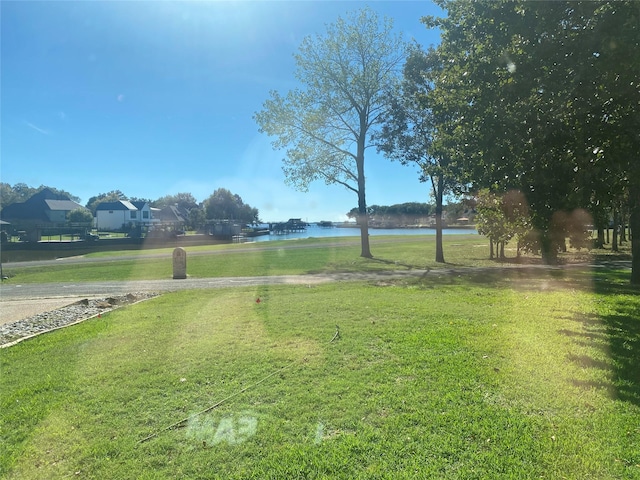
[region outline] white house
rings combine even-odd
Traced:
[[[100,231],[109,231],[128,230],[133,226],[138,224],[141,213],[132,202],[120,200],[113,202],[104,202],[97,205],[95,218],[96,228]]]
[[[148,225],[158,221],[154,219],[153,211],[157,209],[152,209],[148,203],[143,201],[133,201],[132,204],[136,207],[139,213],[137,220],[138,224]]]

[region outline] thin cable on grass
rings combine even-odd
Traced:
[[[336,331],[333,337],[329,343],[331,343],[340,338],[340,332],[339,327],[340,326],[336,325]]]
[[[156,437],[161,433],[172,430],[184,427],[188,422],[191,419],[209,412],[215,409],[231,399],[240,395],[246,391],[259,385],[274,376],[289,368],[300,361],[300,359],[296,359],[288,364],[262,378],[262,379],[254,383],[243,388],[201,411],[194,414],[166,427],[158,432],[153,433],[138,441],[139,444],[144,443]],[[336,331],[329,343],[331,343],[340,338],[339,326],[336,324]]]

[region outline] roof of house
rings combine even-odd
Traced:
[[[48,199],[44,201],[50,210],[58,211],[56,210],[70,211],[74,210],[78,208],[86,208],[81,205],[71,200],[50,200]]]
[[[134,201],[129,203],[133,204],[138,210],[142,210],[147,204],[148,206],[148,202],[142,201]]]
[[[98,204],[95,211],[114,210],[139,210],[131,202],[122,200],[111,202],[103,202]]]
[[[14,203],[3,208],[0,215],[3,219],[41,221],[45,222],[49,220],[45,211],[71,211],[80,208],[86,208],[81,205],[71,200],[66,195],[57,194],[45,188],[28,199],[24,202]]]
[[[181,223],[187,222],[188,218],[188,211],[175,205],[164,206],[157,214],[154,210],[154,217],[164,222]]]

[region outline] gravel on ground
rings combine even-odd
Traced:
[[[16,321],[11,321],[0,325],[0,348],[11,346],[25,339],[89,319],[122,306],[142,301],[157,296],[157,293],[149,292],[138,292],[101,298],[85,298],[74,301],[69,298],[56,300],[67,304],[52,310],[41,311],[38,313]],[[55,299],[43,299],[47,304],[52,305],[56,303]],[[4,308],[9,302],[2,302],[4,317]],[[69,304],[70,300],[74,302]]]

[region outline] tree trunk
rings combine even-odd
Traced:
[[[493,243],[494,245],[493,238],[493,237],[489,237],[490,245],[490,259],[494,259],[494,250]]]
[[[436,192],[436,256],[435,261],[438,263],[445,263],[443,248],[443,224],[442,220],[443,204],[443,199],[444,181],[442,175],[438,177]]]
[[[632,261],[631,284],[640,285],[640,186],[639,191],[633,196],[635,201],[632,205],[629,224],[630,228],[631,243]]]
[[[358,138],[357,147],[356,163],[357,167],[358,198],[359,221],[361,233],[361,257],[368,258],[373,258],[370,249],[368,227],[368,216],[366,207],[365,184],[364,163],[365,141],[367,131],[366,124],[366,118],[361,115],[360,122],[360,134]]]
[[[541,232],[540,240],[541,252],[542,258],[544,263],[548,265],[556,265],[558,262],[558,245],[553,240],[552,235],[548,232]]]
[[[613,221],[612,244],[612,251],[617,252],[619,251],[618,244],[619,219],[619,215],[617,210],[615,210],[613,214]]]
[[[598,227],[597,230],[597,235],[596,248],[603,248],[604,244],[604,230],[602,227]]]
[[[373,257],[370,251],[369,237],[368,230],[368,216],[366,211],[359,219],[361,238],[361,257],[369,258]]]
[[[500,259],[505,259],[505,242],[503,241],[501,242],[500,243]]]

